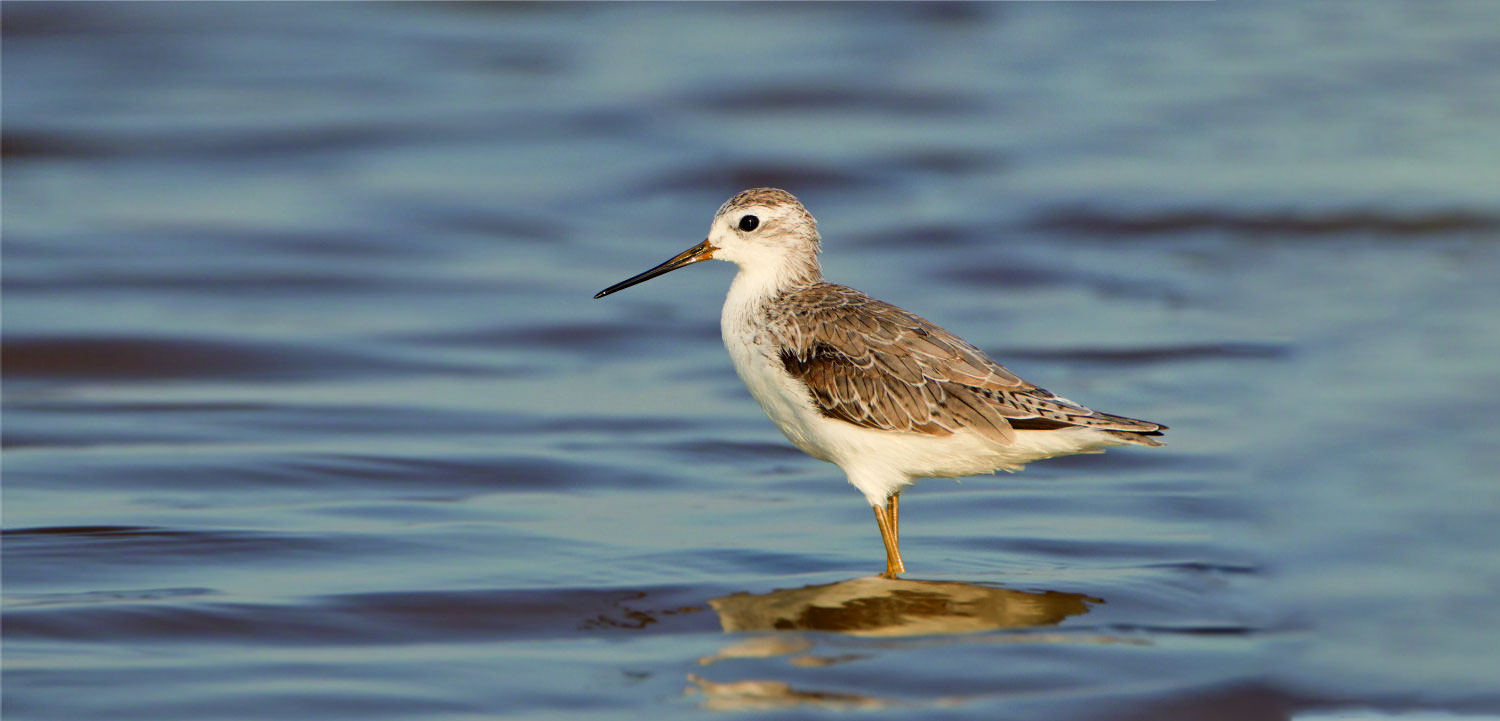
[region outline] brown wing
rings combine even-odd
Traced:
[[[1166,427],[1158,424],[1096,412],[1026,382],[965,341],[922,318],[843,286],[822,283],[797,291],[776,305],[769,327],[781,349],[781,361],[788,372],[806,383],[823,415],[864,427],[945,436],[965,428],[998,443],[1012,443],[1015,429],[1045,430],[1083,426],[1133,434],[1155,434]]]

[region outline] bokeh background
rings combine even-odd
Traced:
[[[4,713],[6,720],[676,718],[736,709],[773,717],[862,712],[891,718],[1220,719],[1476,716],[1500,714],[1500,540],[1496,402],[1500,397],[1500,5],[1483,2],[868,4],[3,4]],[[924,482],[902,504],[909,585],[871,582],[883,555],[869,510],[836,470],[791,450],[741,387],[718,340],[717,312],[733,268],[709,263],[596,302],[590,295],[701,240],[714,209],[734,191],[765,184],[795,192],[821,220],[827,274],[955,330],[1033,381],[1096,407],[1171,424],[1170,446],[1048,461],[1015,476]]]

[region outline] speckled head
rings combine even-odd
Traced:
[[[794,242],[804,246],[810,246],[813,253],[820,252],[820,239],[816,220],[795,196],[785,190],[767,187],[744,190],[727,200],[717,211],[710,234],[721,227],[740,233],[742,237]]]
[[[784,190],[773,188],[757,188],[740,192],[721,206],[712,223],[707,241],[713,247],[715,258],[736,263],[744,271],[783,277],[791,283],[820,279],[821,273],[817,259],[821,248],[817,222],[796,197]]]

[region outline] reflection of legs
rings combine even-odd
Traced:
[[[873,507],[887,553],[887,566],[884,576],[888,578],[894,578],[905,570],[900,554],[896,538],[893,521],[886,508],[877,505]]]

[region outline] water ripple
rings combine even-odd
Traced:
[[[210,379],[271,379],[312,378],[367,373],[418,372],[474,372],[474,368],[432,362],[428,360],[401,360],[311,344],[160,337],[46,336],[8,336],[3,347],[3,364],[8,378],[103,380]]]
[[[1047,211],[1031,222],[1032,227],[1043,230],[1106,236],[1159,235],[1208,231],[1261,236],[1346,236],[1350,234],[1366,234],[1404,237],[1460,233],[1493,232],[1500,229],[1500,216],[1458,210],[1421,212],[1401,214],[1374,210],[1360,210],[1340,212],[1271,212],[1239,213],[1218,209],[1187,210],[1152,213],[1125,213],[1078,207]]]

